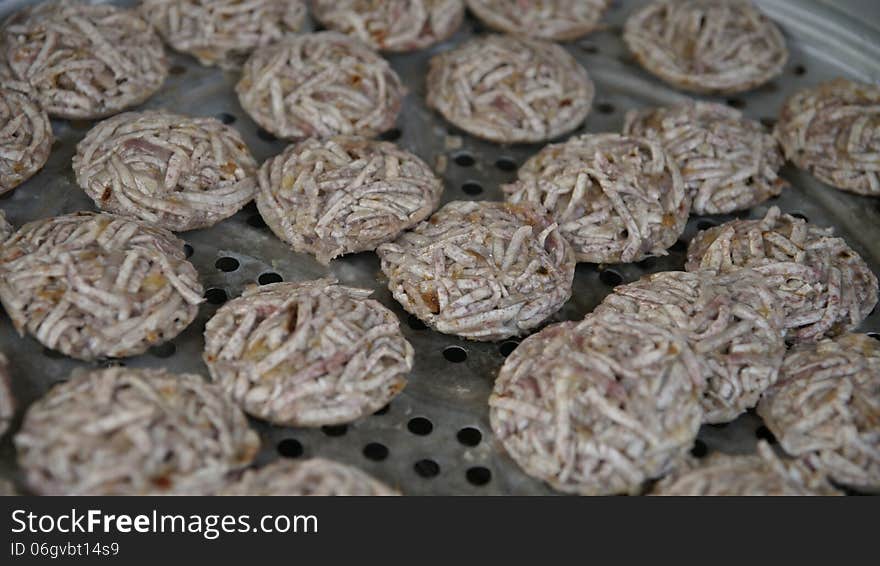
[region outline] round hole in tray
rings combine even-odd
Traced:
[[[272,272],[267,272],[262,274],[258,278],[258,283],[261,285],[265,285],[282,282],[283,278],[280,274]]]
[[[379,139],[385,141],[395,141],[399,139],[402,134],[401,130],[397,128],[393,128],[385,132],[378,136]]]
[[[236,117],[229,113],[223,112],[216,115],[216,118],[224,124],[228,125],[233,123],[236,121]]]
[[[265,222],[259,214],[255,214],[248,217],[246,222],[249,225],[256,228],[264,228],[267,226]]]
[[[257,132],[257,136],[262,140],[268,142],[273,142],[277,141],[277,137],[263,128],[258,128]]]
[[[519,342],[515,340],[508,340],[503,342],[499,347],[500,354],[504,357],[508,356],[516,349],[519,344]]]
[[[206,291],[204,296],[208,303],[215,305],[220,305],[226,302],[228,298],[226,291],[222,289],[218,288],[211,288]]]
[[[231,272],[236,271],[239,267],[239,261],[234,258],[230,257],[220,257],[215,263],[215,267],[220,270],[224,272]]]
[[[43,347],[43,354],[47,357],[51,359],[61,359],[65,358],[64,354],[55,350],[53,350],[47,347]]]
[[[87,119],[69,119],[68,122],[71,128],[75,130],[88,130],[92,128],[93,122]]]
[[[327,436],[332,437],[337,437],[344,436],[349,428],[345,423],[340,425],[326,425],[321,427],[322,432]]]
[[[512,158],[508,157],[500,157],[495,163],[496,168],[502,171],[509,172],[514,172],[517,168],[517,164]]]
[[[463,362],[467,360],[468,354],[466,350],[462,347],[452,345],[454,346],[447,346],[443,351],[443,355],[446,360],[453,363],[459,363]]]
[[[184,244],[184,248],[185,258],[189,258],[194,254],[194,250],[193,246],[187,243],[188,244]]]
[[[802,76],[806,74],[807,70],[805,66],[801,64],[797,64],[799,65],[794,66],[792,71],[794,75],[798,76]]]
[[[363,449],[363,455],[368,459],[375,461],[383,461],[389,456],[389,449],[384,445],[378,442],[374,442],[366,445]]]
[[[613,114],[615,111],[615,107],[613,104],[606,102],[601,102],[596,105],[596,108],[599,113],[607,115]]]
[[[428,329],[427,325],[414,315],[410,314],[407,319],[407,323],[410,328],[419,331]]]
[[[618,285],[623,282],[623,278],[620,274],[613,270],[607,269],[601,271],[599,275],[599,280],[606,284],[613,287]]]
[[[694,444],[690,451],[691,455],[697,458],[701,458],[705,457],[708,453],[708,448],[706,444],[701,440],[697,439]]]
[[[440,467],[438,463],[430,459],[423,459],[418,461],[414,464],[413,468],[417,475],[424,478],[429,478],[436,477],[440,472]]]
[[[408,430],[415,435],[424,436],[429,435],[433,430],[433,423],[428,419],[424,417],[414,417],[408,421],[407,426]]]
[[[777,440],[774,434],[765,426],[761,425],[755,430],[755,434],[756,438],[764,440],[770,444],[776,444]]]
[[[731,98],[726,101],[727,105],[735,109],[741,110],[745,108],[747,104],[745,100],[740,98]]]
[[[304,449],[303,445],[297,440],[292,438],[288,438],[280,441],[277,446],[277,450],[280,455],[286,458],[297,458],[303,455]]]
[[[377,416],[381,416],[387,414],[390,410],[391,406],[390,403],[388,404],[374,412],[373,415]]]
[[[466,427],[459,430],[456,436],[458,441],[465,446],[473,447],[479,445],[482,439],[482,433],[477,429],[473,427]]]
[[[490,469],[480,466],[476,466],[466,469],[466,478],[469,483],[475,486],[483,486],[491,482],[492,474]]]
[[[701,220],[697,222],[697,228],[698,230],[703,231],[713,227],[716,226],[716,223],[710,220]]]
[[[475,165],[475,160],[473,156],[469,153],[463,152],[464,153],[459,153],[454,156],[453,159],[456,165],[463,167],[469,167]]]
[[[793,212],[795,213],[790,213],[790,215],[796,218],[798,218],[805,221],[805,222],[809,222],[809,218],[805,215],[801,213],[797,212]]]
[[[597,54],[601,51],[598,46],[592,43],[586,42],[578,43],[578,47],[584,52],[591,55]]]
[[[872,332],[870,332],[866,334],[868,335],[868,336],[876,340],[880,341],[880,333]]]
[[[467,181],[462,186],[462,191],[469,195],[475,196],[481,194],[483,191],[483,187],[479,183],[472,181]]]
[[[152,347],[149,350],[150,354],[156,357],[161,358],[169,358],[176,353],[176,345],[172,342],[166,342]]]

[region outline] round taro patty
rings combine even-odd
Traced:
[[[787,183],[777,174],[784,162],[779,146],[774,137],[758,122],[744,118],[741,112],[720,104],[695,102],[673,107],[644,109],[627,113],[624,129],[624,134],[647,137],[658,140],[679,167],[687,191],[692,199],[691,212],[695,214],[719,214],[748,209],[780,194]]]
[[[428,219],[392,242],[378,247],[382,272],[388,277],[388,285],[395,299],[409,312],[437,331],[474,340],[492,341],[521,335],[538,326],[560,309],[570,296],[575,264],[573,253],[554,223],[536,207],[530,204],[513,205],[495,202],[456,201],[446,205]]]
[[[585,495],[635,494],[641,490],[645,481],[663,475],[684,458],[696,439],[702,415],[697,395],[700,377],[694,356],[681,336],[633,316],[607,312],[589,316],[581,323],[568,322],[552,325],[523,341],[502,365],[489,401],[492,430],[507,452],[526,473],[547,482],[557,490]]]
[[[836,335],[858,326],[876,305],[878,298],[877,279],[864,261],[842,238],[834,237],[832,228],[823,229],[804,220],[781,212],[777,207],[771,207],[763,219],[751,220],[735,220],[698,233],[689,244],[686,270],[691,271],[702,269],[726,272],[748,267],[761,273],[778,295],[783,306],[787,338],[792,341],[815,341],[826,335]]]
[[[347,423],[379,410],[403,390],[413,363],[413,348],[401,333],[398,320],[390,310],[369,297],[370,291],[337,285],[334,280],[327,279],[301,283],[279,283],[249,288],[238,298],[225,304],[206,325],[204,358],[212,377],[247,413],[275,424],[291,426],[317,426]]]
[[[140,9],[142,16],[152,24],[163,38],[174,50],[193,55],[203,65],[215,65],[229,69],[239,68],[247,56],[257,47],[270,44],[296,32],[302,26],[307,10],[304,0],[211,0],[141,0]]]
[[[823,182],[835,187],[858,194],[872,196],[880,195],[880,100],[880,87],[840,78],[798,92],[789,97],[783,106],[775,131],[787,158],[801,168],[810,172]]]
[[[475,136],[498,143],[540,142],[561,136],[577,128],[589,113],[595,90],[586,70],[561,46],[538,40],[493,34],[476,38],[431,58],[427,78],[427,104],[455,126]]]
[[[27,485],[40,495],[201,495],[213,493],[223,485],[227,474],[250,464],[259,449],[259,438],[248,426],[245,416],[216,386],[193,374],[173,374],[161,369],[137,369],[118,367],[75,372],[69,380],[55,386],[42,398],[28,408],[20,430],[14,439],[20,465],[24,471]]]
[[[710,272],[663,272],[647,276],[633,283],[619,286],[597,307],[598,312],[607,309],[635,315],[683,335],[695,352],[705,384],[702,393],[703,423],[718,423],[731,421],[757,403],[763,391],[776,382],[785,351],[782,310],[776,297],[761,275],[747,268],[725,275],[716,275]]]
[[[50,1],[21,9],[6,20],[0,32],[6,59],[14,77],[30,86],[36,99],[50,116],[71,119],[92,119],[105,117],[142,103],[159,89],[167,76],[168,64],[161,41],[151,26],[132,11],[106,4],[90,4],[78,1],[62,2]]]
[[[732,94],[750,90],[765,83],[781,73],[788,58],[784,37],[778,27],[748,1],[736,0],[656,0],[631,14],[624,25],[623,38],[629,49],[643,68],[676,88],[704,94]]]
[[[236,89],[240,103],[251,118],[264,129],[281,138],[295,140],[311,137],[324,138],[340,134],[373,137],[392,128],[400,111],[405,90],[399,78],[388,62],[359,40],[334,32],[319,32],[289,38],[257,49],[246,62]]]
[[[733,455],[714,453],[704,460],[692,460],[659,482],[651,494],[661,496],[818,496],[842,495],[833,488],[822,474],[798,461],[782,459],[775,454],[769,444],[762,440],[758,444],[757,455]]]
[[[0,438],[4,435],[9,428],[15,413],[16,403],[12,391],[12,387],[9,370],[9,363],[7,357],[2,353],[0,353]]]
[[[37,173],[45,164],[48,159],[53,141],[53,134],[49,119],[44,110],[24,92],[0,86],[0,194],[10,191]]]
[[[407,52],[425,48],[450,37],[460,26],[464,17],[464,5],[462,0],[312,0],[313,17],[326,27],[352,36],[368,44],[374,49],[391,52]]]
[[[247,470],[239,480],[225,488],[219,495],[234,496],[395,496],[399,493],[357,468],[337,462],[320,458],[314,458],[305,461],[279,460],[255,470]]]
[[[266,161],[259,171],[259,190],[256,201],[263,218],[277,236],[291,245],[295,251],[313,254],[322,263],[327,264],[332,259],[343,254],[374,250],[379,245],[394,239],[403,231],[425,219],[438,206],[443,190],[443,183],[423,160],[389,142],[379,142],[356,137],[339,136],[325,140],[310,139],[288,147],[283,153]]]
[[[0,250],[0,299],[19,334],[29,333],[46,347],[78,359],[91,360],[107,357],[125,357],[143,353],[150,347],[172,339],[185,329],[194,318],[203,299],[197,271],[185,258],[183,242],[167,231],[113,215],[82,212],[27,223],[6,241]]]
[[[612,134],[587,134],[559,144],[548,145],[521,167],[515,182],[502,187],[506,201],[513,203],[536,203],[548,211],[559,225],[560,231],[573,248],[578,261],[597,263],[632,263],[650,256],[662,256],[677,240],[683,231],[688,218],[689,202],[678,167],[657,142],[648,139]]]
[[[779,382],[767,391],[758,407],[758,413],[786,452],[803,459],[809,466],[822,472],[839,484],[872,491],[880,490],[880,344],[875,338],[862,334],[846,334],[814,343],[797,345],[786,355]]]
[[[136,218],[172,231],[184,231],[208,227],[232,215],[252,199],[256,186],[256,163],[238,132],[214,118],[195,118],[163,111],[148,111],[121,114],[100,123],[92,129],[78,145],[72,164],[79,185],[102,210]]]
[[[573,40],[599,28],[601,18],[610,5],[610,0],[530,0],[513,2],[509,0],[467,0],[468,7],[480,21],[495,30],[506,33],[554,41],[562,41]]]

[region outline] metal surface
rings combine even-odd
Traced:
[[[489,427],[487,401],[496,372],[504,360],[505,343],[473,343],[410,326],[408,315],[391,299],[373,252],[338,258],[326,269],[308,256],[294,253],[261,224],[253,205],[214,228],[181,234],[194,251],[192,258],[207,289],[222,290],[231,298],[265,273],[277,273],[286,280],[297,281],[332,275],[343,283],[375,289],[375,297],[397,313],[417,355],[409,385],[384,414],[364,418],[343,429],[299,429],[272,427],[252,420],[264,443],[258,464],[279,458],[279,449],[289,455],[322,456],[357,465],[408,494],[551,494],[549,487],[522,474],[494,440]],[[849,17],[838,2],[761,0],[757,3],[783,27],[792,54],[783,75],[755,91],[727,100],[754,119],[774,119],[785,97],[797,89],[838,76],[880,81],[880,33],[876,30],[878,5],[848,2],[864,13]],[[470,16],[454,38],[430,50],[388,57],[410,91],[398,122],[401,144],[433,165],[441,154],[447,157],[445,202],[462,199],[500,199],[499,184],[514,179],[516,168],[541,145],[499,146],[457,133],[424,106],[424,78],[428,57],[468,38],[481,27]],[[626,15],[639,3],[617,1],[606,17],[611,27],[566,47],[588,69],[598,88],[593,110],[580,132],[620,131],[626,109],[673,102],[684,97],[635,66],[618,35]],[[174,70],[160,93],[143,106],[196,115],[229,115],[259,161],[280,152],[285,145],[266,136],[242,111],[233,92],[237,74],[198,66],[193,58],[174,54]],[[880,210],[878,200],[846,194],[822,185],[806,174],[788,167],[783,174],[794,186],[773,202],[789,213],[801,213],[819,225],[832,225],[867,261],[874,271],[880,273]],[[70,163],[76,145],[92,124],[52,120],[57,140],[48,164],[41,173],[0,200],[0,205],[15,225],[46,216],[93,208],[91,200],[76,185]],[[55,382],[65,379],[73,368],[86,365],[46,351],[31,337],[18,338],[5,314],[0,321],[0,348],[10,359],[19,410],[12,431],[17,429],[23,409]],[[554,319],[579,319],[594,308],[617,280],[631,281],[646,273],[683,268],[684,246],[676,246],[669,256],[601,271],[596,265],[578,265],[573,297]],[[123,362],[134,367],[160,367],[208,374],[201,360],[203,326],[218,306],[205,302],[195,322],[169,346]],[[749,413],[728,426],[704,427],[699,438],[710,450],[753,452],[762,423]],[[9,434],[0,442],[0,476],[20,479]],[[704,222],[718,223],[733,217],[692,217],[682,240],[688,240]],[[480,430],[482,440],[470,447],[457,438],[466,426]],[[218,258],[235,257],[240,267],[228,273],[214,266]],[[467,358],[459,363],[446,360],[444,348],[463,348]],[[880,315],[873,313],[861,330],[880,331]],[[449,133],[463,137],[460,149],[446,148]],[[26,2],[13,0],[2,3],[2,16]],[[740,216],[761,217],[768,206],[763,204]],[[874,13],[871,23],[864,23],[866,10]]]

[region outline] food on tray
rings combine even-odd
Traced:
[[[216,65],[227,68],[237,68],[255,48],[272,43],[298,31],[303,23],[307,10],[304,0],[211,0],[141,0],[140,12],[156,29],[170,46],[177,51],[192,54],[203,65]]]
[[[148,110],[121,114],[96,125],[78,145],[72,164],[78,183],[100,209],[142,220],[152,225],[175,231],[183,231],[208,227],[232,215],[252,199],[257,185],[256,174],[257,164],[237,131],[214,118],[195,118],[163,111]]]
[[[784,162],[777,140],[759,123],[744,117],[741,112],[724,105],[700,102],[691,102],[677,106],[646,109],[627,113],[624,131],[626,135],[646,137],[659,141],[679,167],[687,190],[692,199],[691,212],[697,214],[718,214],[748,209],[780,194],[787,183],[777,175]]]
[[[171,374],[164,369],[111,368],[76,372],[69,380],[55,386],[42,398],[29,407],[14,442],[28,487],[40,495],[134,495],[157,494],[200,495],[213,493],[222,486],[227,474],[250,464],[259,447],[259,438],[249,427],[244,415],[218,387],[193,374]]]
[[[2,210],[0,210],[0,243],[1,243],[11,236],[15,231],[14,226],[7,220],[5,212]]]
[[[788,338],[794,341],[815,341],[826,335],[836,335],[856,327],[870,314],[878,299],[877,279],[860,256],[841,238],[833,236],[833,228],[820,228],[803,220],[781,212],[777,207],[771,207],[762,220],[736,220],[702,231],[690,242],[686,267],[688,271],[708,269],[726,272],[749,266],[764,275],[782,302]]]
[[[600,27],[600,20],[610,4],[611,0],[467,0],[468,7],[485,25],[502,32],[549,40],[563,41],[576,39]]]
[[[7,18],[0,32],[6,60],[15,78],[33,87],[34,96],[50,116],[73,119],[92,119],[108,116],[144,102],[161,87],[169,70],[161,40],[151,26],[132,11],[105,4],[90,4],[78,1],[62,2],[49,1],[24,8]]]
[[[502,187],[506,201],[513,203],[531,202],[538,204],[551,213],[563,235],[572,245],[578,260],[597,263],[630,263],[652,256],[665,255],[667,249],[675,243],[684,229],[688,217],[689,201],[678,167],[657,141],[614,134],[587,134],[562,143],[547,146],[520,167],[516,183]]]
[[[575,264],[573,252],[551,219],[531,203],[511,204],[492,202],[455,201],[447,205],[395,241],[378,247],[382,270],[389,280],[388,285],[395,299],[408,311],[439,332],[476,340],[491,341],[524,334],[540,325],[561,308],[570,296]]]
[[[880,112],[880,86],[840,78],[800,91],[786,99],[775,132],[782,145],[786,157],[799,167],[808,171],[824,183],[858,194],[876,196],[880,195]]]
[[[841,495],[827,481],[824,475],[796,460],[780,458],[766,442],[760,440],[756,455],[734,455],[715,453],[704,460],[691,462],[658,483],[651,494],[665,496],[820,496]]]
[[[259,469],[246,471],[241,479],[224,489],[220,495],[235,496],[395,496],[399,493],[357,468],[337,462],[320,458],[314,458],[305,461],[279,460]]]
[[[655,0],[631,14],[625,24],[623,38],[638,62],[648,71],[677,88],[700,93],[730,94],[750,90],[767,82],[781,73],[788,57],[784,38],[779,28],[747,0]]]
[[[431,58],[427,78],[427,104],[454,125],[475,136],[500,143],[539,142],[557,137],[576,129],[583,122],[590,110],[595,88],[585,69],[562,47],[548,42],[494,34],[473,39]]]
[[[294,426],[317,426],[347,423],[379,410],[403,390],[413,363],[413,348],[401,333],[396,316],[380,303],[369,298],[371,291],[337,285],[334,280],[325,279],[303,283],[277,283],[247,289],[242,296],[224,305],[206,325],[204,359],[212,377],[247,413],[275,424]]]
[[[388,62],[359,40],[334,32],[319,32],[285,39],[276,43],[258,48],[245,63],[242,76],[236,87],[241,105],[261,127],[281,138],[298,139],[309,137],[328,137],[339,134],[373,137],[392,128],[400,110],[405,90],[399,78]]]
[[[375,49],[392,52],[406,52],[425,48],[450,37],[461,25],[464,15],[464,5],[462,0],[312,0],[312,9],[314,18],[328,28],[353,36],[366,43]]]
[[[880,489],[880,381],[880,341],[863,334],[847,334],[811,344],[800,344],[791,349],[785,359],[778,383],[767,391],[758,407],[758,413],[786,451],[791,455],[803,458],[807,465],[827,475],[837,483],[861,489]]]
[[[438,206],[443,189],[443,183],[419,157],[388,142],[379,142],[356,137],[341,136],[324,140],[310,139],[289,147],[280,155],[266,161],[260,169],[259,178],[260,187],[256,200],[262,217],[278,237],[287,242],[297,251],[313,254],[323,263],[343,254],[374,250],[380,244],[393,240],[403,231],[423,220]]]
[[[597,309],[627,313],[682,334],[693,349],[705,384],[702,393],[703,422],[712,423],[728,422],[755,405],[766,388],[776,382],[785,351],[782,312],[776,297],[761,275],[747,268],[718,276],[708,272],[663,272],[644,277],[636,282],[616,287]]]
[[[8,429],[14,416],[16,406],[15,399],[12,392],[12,387],[9,370],[9,363],[7,357],[2,353],[0,353],[0,438],[4,435]]]
[[[10,191],[28,179],[40,170],[48,159],[53,140],[52,128],[47,115],[36,102],[30,99],[27,91],[23,92],[2,85],[0,89],[0,194]]]
[[[560,491],[591,495],[640,492],[645,481],[665,474],[683,459],[696,439],[702,413],[698,397],[701,379],[694,355],[681,335],[632,315],[607,312],[593,314],[580,323],[566,322],[550,326],[522,342],[501,367],[489,400],[492,430],[507,452],[527,474],[543,480]]]
[[[83,360],[138,355],[154,345],[173,339],[195,318],[203,293],[195,268],[184,257],[183,242],[168,231],[113,215],[81,212],[27,223],[0,247],[0,299],[19,334],[29,333],[46,347]]]

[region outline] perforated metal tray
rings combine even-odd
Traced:
[[[253,205],[212,229],[183,233],[209,296],[194,323],[171,344],[122,362],[133,367],[158,367],[208,375],[201,359],[203,326],[225,297],[236,297],[247,284],[274,278],[296,281],[332,275],[345,284],[374,289],[376,298],[394,310],[417,353],[408,388],[383,411],[344,427],[324,429],[280,428],[253,421],[264,442],[258,465],[280,457],[325,456],[356,465],[409,494],[552,494],[548,487],[522,473],[493,438],[488,421],[487,401],[496,372],[516,342],[472,343],[426,330],[398,306],[387,291],[375,253],[363,253],[336,260],[326,269],[308,256],[293,253],[264,226]],[[841,75],[876,83],[880,76],[880,4],[855,1],[845,3],[861,13],[852,15],[836,4],[810,0],[757,0],[759,6],[783,27],[792,54],[783,75],[753,92],[725,100],[751,117],[771,124],[786,96],[798,89]],[[398,123],[399,143],[432,164],[446,158],[444,201],[500,199],[499,185],[514,178],[517,166],[539,149],[540,145],[498,146],[457,132],[426,108],[424,77],[429,57],[484,30],[469,16],[460,31],[450,40],[427,51],[388,57],[410,90]],[[619,37],[626,15],[641,2],[617,1],[607,15],[608,29],[566,46],[597,82],[597,95],[593,111],[579,132],[619,131],[626,110],[647,105],[668,104],[684,97],[635,66]],[[239,129],[259,161],[280,152],[285,145],[260,130],[243,112],[233,92],[237,74],[200,67],[192,58],[174,54],[172,73],[161,92],[143,106],[197,115],[220,115]],[[833,225],[878,273],[880,269],[880,200],[852,196],[822,185],[808,175],[789,167],[783,174],[794,186],[773,202],[787,212],[802,214],[819,225]],[[0,206],[16,226],[35,219],[94,207],[75,183],[70,163],[76,145],[92,124],[52,120],[57,141],[45,170],[0,200]],[[597,265],[579,264],[572,297],[554,320],[579,319],[592,310],[617,282],[634,280],[646,273],[683,268],[685,242],[701,227],[733,218],[729,216],[692,217],[683,238],[666,257],[601,270]],[[32,337],[19,338],[4,313],[0,322],[0,348],[10,359],[19,411],[12,432],[18,427],[23,410],[53,384],[66,378],[74,368],[88,365],[45,350]],[[716,450],[739,453],[753,452],[757,436],[768,434],[757,417],[748,413],[730,425],[703,427],[694,453]],[[0,477],[21,479],[9,433],[0,443]],[[863,331],[880,331],[880,315],[873,313],[863,325]],[[1,17],[27,2],[6,0],[0,7]],[[235,258],[238,268],[226,272],[217,266],[221,258]],[[757,218],[765,212],[767,204],[740,215]],[[461,136],[461,148],[448,147],[449,135]]]

